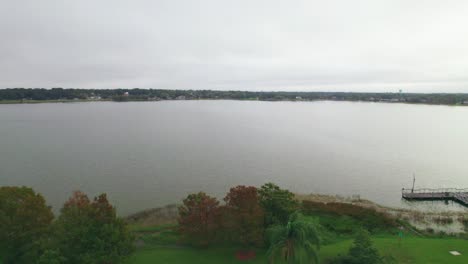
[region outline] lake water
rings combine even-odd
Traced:
[[[468,107],[346,102],[269,102],[247,101],[163,101],[116,103],[111,102],[48,104],[0,105],[0,185],[27,185],[42,193],[56,212],[73,190],[81,190],[92,196],[105,191],[122,215],[179,201],[190,192],[204,191],[222,198],[229,187],[241,184],[258,186],[270,181],[295,192],[349,195],[359,194],[364,197],[385,205],[401,207],[415,206],[401,201],[401,187],[411,187],[412,173],[416,173],[416,187],[468,187]],[[435,210],[444,205],[429,202],[426,209]]]

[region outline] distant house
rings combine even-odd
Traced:
[[[176,99],[177,100],[186,100],[186,97],[182,95],[181,96],[177,96]]]
[[[129,92],[124,92],[123,96],[129,96]]]
[[[302,100],[302,97],[300,96],[296,96],[295,99],[298,100]]]
[[[468,100],[465,101],[464,100],[462,104],[467,105],[468,105]]]

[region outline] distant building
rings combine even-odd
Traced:
[[[302,100],[302,97],[300,96],[296,96],[295,99],[298,100]]]
[[[129,96],[129,92],[124,92],[123,96]]]
[[[186,100],[186,97],[182,95],[181,96],[177,96],[176,99],[177,100]]]
[[[463,101],[463,103],[461,104],[468,105],[468,101]]]

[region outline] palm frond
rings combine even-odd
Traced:
[[[290,263],[318,263],[318,254],[317,252],[320,247],[320,238],[316,227],[318,224],[317,220],[306,219],[299,213],[294,213],[290,218],[290,220],[286,226],[274,226],[268,230],[268,235],[270,243],[270,247],[267,253],[272,264],[274,259],[280,257],[283,262]]]

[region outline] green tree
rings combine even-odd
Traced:
[[[259,190],[260,199],[260,203],[263,208],[265,212],[265,225],[269,226],[273,224],[286,224],[291,214],[298,209],[298,202],[294,198],[294,194],[287,190],[283,190],[276,185],[272,183],[265,183]]]
[[[46,235],[49,227],[53,219],[53,214],[50,208],[46,204],[42,195],[35,193],[32,188],[22,187],[0,187],[0,253],[3,257],[3,263],[31,263],[32,259],[35,259],[34,253],[38,250],[39,240]]]
[[[281,263],[318,263],[318,252],[320,245],[320,239],[317,228],[318,224],[316,220],[306,219],[299,213],[295,213],[290,216],[289,222],[285,225],[276,225],[269,228],[267,232],[269,237],[270,246],[267,253],[270,263],[272,263],[277,260]]]
[[[361,229],[357,234],[354,241],[352,246],[349,250],[348,255],[339,257],[332,261],[333,264],[380,264],[393,261],[391,257],[386,261],[382,258],[377,250],[373,245],[369,234],[367,230]]]
[[[382,263],[383,261],[377,250],[373,245],[368,231],[364,230],[360,230],[357,235],[352,246],[349,251],[349,256],[353,262],[350,263],[369,264],[373,264]]]
[[[83,192],[75,192],[71,198],[65,203],[57,220],[54,224],[53,248],[58,250],[66,260],[66,263],[76,264],[81,263],[97,264],[104,263],[119,263],[132,252],[133,246],[133,238],[124,221],[116,216],[115,208],[109,203],[105,194],[101,194],[91,202]]]
[[[183,201],[183,205],[179,207],[179,216],[178,220],[180,233],[183,235],[185,240],[193,245],[202,246],[207,246],[215,239],[217,230],[219,229],[220,223],[220,216],[219,203],[216,198],[211,197],[201,191],[200,193],[188,195]]]

